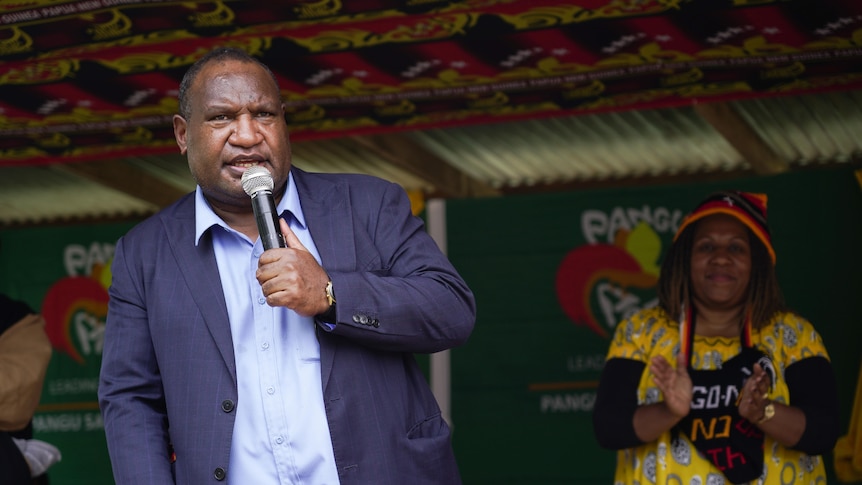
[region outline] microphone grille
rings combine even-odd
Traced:
[[[271,174],[265,167],[257,165],[249,168],[244,172],[241,178],[242,186],[247,195],[251,196],[261,190],[265,190],[272,191],[274,186],[274,182]]]

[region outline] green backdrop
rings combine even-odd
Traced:
[[[614,324],[626,314],[654,300],[654,271],[682,215],[712,190],[730,188],[768,193],[769,217],[778,259],[778,274],[790,305],[813,322],[822,334],[833,359],[840,386],[842,433],[847,430],[860,362],[862,311],[858,303],[862,290],[862,192],[852,169],[816,170],[726,182],[447,201],[448,255],[476,293],[479,313],[475,331],[466,345],[452,351],[452,417],[454,445],[466,484],[611,484],[614,453],[597,448],[590,419],[597,381]],[[55,350],[35,422],[37,437],[58,445],[64,459],[50,470],[52,485],[99,485],[112,483],[95,393],[100,361],[109,264],[115,240],[131,227],[130,223],[0,231],[0,290],[45,313]]]
[[[96,393],[101,357],[102,336],[107,308],[107,288],[109,272],[104,270],[112,259],[115,240],[132,227],[131,223],[105,225],[63,226],[0,231],[0,290],[11,297],[25,301],[36,311],[43,313],[54,350],[34,423],[34,436],[58,446],[63,459],[48,470],[52,485],[100,485],[113,483]]]

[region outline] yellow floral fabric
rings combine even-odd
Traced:
[[[673,447],[671,431],[667,431],[658,440],[633,448],[618,450],[614,484],[699,485],[718,485],[729,483],[721,472],[684,437]],[[649,369],[649,360],[656,355],[663,355],[672,365],[680,348],[679,323],[669,319],[664,311],[658,308],[650,308],[639,312],[618,324],[606,358],[624,358],[646,363],[637,391],[639,405],[662,401],[663,397],[655,385]],[[789,400],[789,393],[784,377],[786,367],[802,359],[815,356],[828,357],[823,341],[810,322],[792,313],[778,314],[764,329],[752,331],[752,345],[767,354],[775,366],[777,383],[769,395],[772,400],[787,404]],[[765,475],[750,483],[760,485],[812,485],[826,482],[823,456],[812,456],[786,448],[766,436],[764,444],[764,461]],[[692,365],[695,370],[716,370],[741,351],[741,338],[703,337],[695,335]]]

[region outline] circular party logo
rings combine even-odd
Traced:
[[[66,355],[79,364],[84,364],[89,355],[101,355],[102,350],[104,327],[106,319],[109,299],[107,289],[110,282],[110,265],[97,265],[90,276],[69,276],[56,281],[48,290],[43,301],[42,313],[46,321],[46,331],[54,349]]]
[[[630,230],[619,230],[613,243],[598,243],[579,246],[567,253],[558,268],[555,284],[558,300],[565,313],[575,324],[586,326],[601,337],[608,337],[609,333],[620,320],[642,308],[653,305],[659,270],[657,263],[661,253],[661,240],[650,225],[642,221]]]

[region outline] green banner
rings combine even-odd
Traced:
[[[857,304],[862,291],[862,191],[851,169],[810,171],[726,182],[451,201],[447,203],[448,255],[476,294],[478,307],[477,327],[466,345],[452,351],[452,416],[456,451],[466,484],[612,484],[615,453],[598,447],[593,434],[591,416],[597,383],[614,326],[627,314],[655,303],[655,287],[659,264],[683,215],[714,189],[737,189],[768,194],[769,220],[777,256],[777,271],[789,306],[811,320],[826,341],[840,385],[842,431],[847,431],[860,364],[859,344],[862,340],[862,308]],[[832,475],[832,457],[826,457]]]
[[[116,240],[132,226],[128,223],[122,224],[77,226],[7,230],[0,232],[0,276],[0,291],[13,298],[25,301],[36,311],[42,313],[46,321],[46,330],[54,350],[44,385],[39,408],[33,420],[35,437],[57,446],[62,454],[62,460],[48,469],[51,485],[96,485],[113,483],[103,427],[96,396],[108,297],[107,288],[110,283],[110,265]]]

